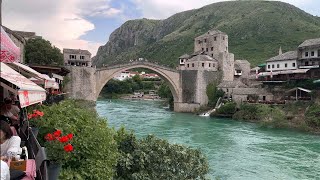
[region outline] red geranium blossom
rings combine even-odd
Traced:
[[[55,138],[52,134],[48,133],[45,137],[45,138],[47,141],[51,141],[55,139]]]
[[[55,130],[57,131],[53,132],[53,135],[56,137],[60,137],[61,135],[61,130]]]
[[[68,145],[64,146],[64,150],[67,152],[69,152],[73,151],[73,146],[70,144],[66,144]]]
[[[72,135],[71,133],[67,135],[67,136],[70,141],[73,137],[73,133]]]
[[[68,136],[64,136],[60,138],[59,137],[59,141],[62,143],[68,142],[69,139]]]

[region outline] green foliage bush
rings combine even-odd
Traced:
[[[236,110],[236,103],[234,102],[227,102],[227,103],[223,105],[223,106],[218,109],[217,108],[216,114],[220,114],[229,115],[234,114]]]
[[[206,91],[206,93],[208,97],[208,106],[211,107],[215,107],[216,104],[219,98],[224,96],[224,92],[220,89],[218,89],[216,84],[215,83],[211,83],[207,86]]]
[[[236,112],[233,116],[233,119],[242,120],[258,120],[258,106],[250,104],[241,104],[240,106],[240,110]]]
[[[265,105],[243,104],[241,104],[240,109],[240,110],[236,112],[233,116],[234,119],[242,120],[257,121],[261,122],[261,125],[271,127],[287,127],[288,123],[287,123],[285,115],[283,111],[277,107],[273,106]]]
[[[313,127],[319,128],[320,126],[320,105],[318,104],[313,104],[313,105],[309,107],[305,115],[306,116],[306,120],[309,125]]]
[[[118,144],[118,148],[121,155],[117,167],[117,171],[115,179],[127,180],[128,179],[136,180],[145,179],[178,179],[176,180],[185,179],[205,179],[205,175],[208,173],[208,163],[206,159],[199,150],[194,150],[181,145],[174,144],[170,144],[165,140],[160,139],[150,135],[142,139],[136,139],[133,133],[128,133],[123,128],[118,131],[115,138]]]
[[[44,142],[44,136],[48,133],[53,131],[58,128],[64,132],[75,134],[72,143],[74,151],[70,153],[71,158],[63,164],[63,171],[60,176],[60,179],[72,179],[72,177],[67,171],[77,177],[81,177],[84,179],[112,179],[114,172],[113,168],[116,164],[118,156],[116,141],[113,138],[115,131],[107,127],[106,120],[97,117],[96,113],[77,107],[76,102],[74,101],[64,101],[59,104],[55,104],[51,106],[41,106],[41,110],[45,113],[42,118],[35,121],[35,125],[39,128],[38,140],[43,146]]]

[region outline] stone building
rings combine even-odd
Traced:
[[[317,39],[310,39],[305,41],[301,44],[298,46],[298,50],[297,57],[299,61],[298,60],[298,65],[300,69],[309,68],[319,68],[320,62],[320,38],[315,38]]]
[[[250,74],[251,67],[250,69],[250,63],[246,60],[236,60],[235,63],[234,68],[235,66],[234,75],[237,78],[241,77],[242,78],[249,78]]]
[[[78,66],[80,66],[91,67],[92,65],[91,53],[87,50],[75,49],[65,49],[65,48],[63,49],[64,63],[65,65]]]
[[[259,72],[259,80],[267,83],[274,82],[282,82],[292,80],[311,79],[320,78],[320,38],[315,39],[310,39],[306,40],[301,44],[298,47],[295,51],[290,51],[283,54],[280,50],[278,55],[267,60],[266,61],[266,72]]]

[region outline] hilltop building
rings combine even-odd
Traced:
[[[63,50],[64,62],[65,65],[78,66],[80,66],[91,67],[92,65],[91,53],[87,50],[75,49],[68,49],[64,48]]]

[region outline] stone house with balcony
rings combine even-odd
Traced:
[[[300,69],[311,68],[319,68],[320,64],[320,38],[315,38],[317,39],[310,39],[305,41],[301,44],[298,47],[298,57],[299,61],[298,65]]]
[[[87,50],[75,49],[68,49],[64,48],[63,50],[64,62],[65,65],[78,66],[80,66],[91,67],[92,65],[91,53]]]

